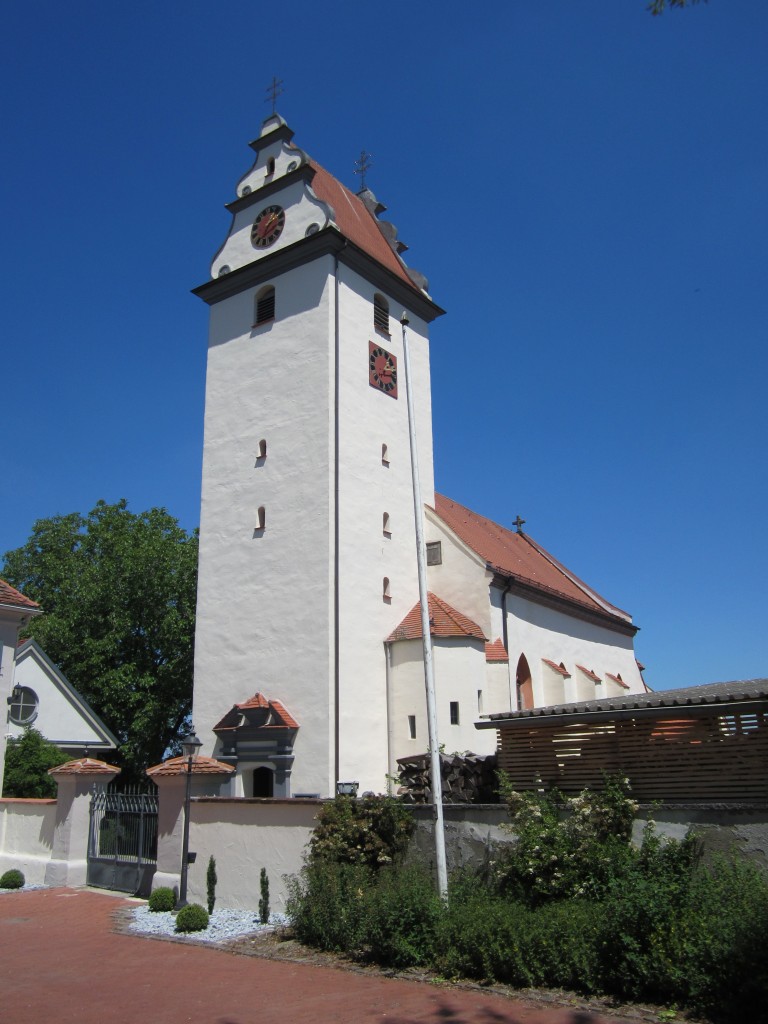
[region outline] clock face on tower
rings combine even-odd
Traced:
[[[285,212],[279,205],[270,205],[261,211],[256,218],[251,230],[251,243],[258,248],[266,248],[272,245],[279,237],[285,224]]]
[[[374,342],[369,342],[369,385],[379,390],[393,398],[397,399],[397,364],[396,357],[380,347]]]

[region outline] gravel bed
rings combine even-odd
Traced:
[[[257,913],[250,911],[215,909],[210,918],[208,928],[203,931],[187,933],[176,933],[175,928],[175,915],[171,912],[151,912],[146,904],[132,909],[126,929],[133,933],[158,936],[171,936],[175,938],[184,938],[199,942],[217,943],[242,937],[246,935],[273,931],[275,927],[286,924],[285,915],[272,914],[268,925],[260,925]]]

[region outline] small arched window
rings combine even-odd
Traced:
[[[385,537],[391,537],[391,531],[390,516],[388,512],[383,512],[383,533]]]
[[[267,443],[265,439],[259,440],[258,448],[257,457],[257,461],[260,465],[266,459],[267,453]]]
[[[267,176],[273,175],[275,171],[275,161],[274,157],[270,157],[267,162],[266,171]]]
[[[376,293],[373,300],[374,310],[374,328],[389,335],[389,303],[381,294]]]
[[[275,319],[275,290],[273,286],[266,286],[257,294],[256,298],[255,321],[254,326],[258,326]]]
[[[381,457],[383,465],[389,466],[388,447],[386,443],[382,443],[382,453]]]
[[[383,577],[383,598],[385,602],[391,601],[390,579],[387,577]]]
[[[256,529],[262,531],[265,529],[265,506],[259,506],[257,513],[257,520]]]

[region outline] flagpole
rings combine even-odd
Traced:
[[[411,383],[409,348],[406,328],[410,322],[405,310],[401,317],[406,398],[408,417],[417,559],[418,578],[420,602],[430,761],[432,798],[434,811],[434,832],[438,890],[443,899],[447,899],[447,871],[442,798],[442,787],[435,693],[432,644],[429,615],[426,570],[426,553],[423,524],[423,507],[420,484]]]

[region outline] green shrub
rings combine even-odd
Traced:
[[[330,817],[335,828],[299,877],[291,882],[287,911],[298,938],[309,944],[395,967],[424,966],[447,976],[502,982],[517,987],[552,987],[682,1007],[718,1024],[764,1020],[768,995],[768,878],[746,861],[716,861],[711,867],[701,866],[701,845],[694,836],[678,841],[661,838],[649,823],[639,851],[629,843],[633,807],[622,780],[616,780],[601,794],[584,793],[569,804],[567,813],[552,795],[519,797],[512,807],[519,843],[496,868],[496,886],[468,872],[452,878],[447,904],[438,898],[431,875],[418,868],[359,862],[344,843],[360,824],[345,807]]]
[[[500,891],[513,898],[528,901],[531,905],[562,898],[600,898],[616,877],[621,875],[636,855],[630,844],[632,824],[636,806],[630,798],[628,780],[610,775],[600,792],[585,790],[577,797],[566,799],[557,791],[516,793],[501,779],[501,790],[507,801],[511,818],[510,824],[505,827],[515,835],[516,841],[497,854],[494,880]]]
[[[209,915],[205,908],[198,904],[188,904],[181,909],[176,916],[176,923],[175,928],[176,932],[184,933],[204,930],[208,927],[209,921]]]
[[[176,895],[174,889],[169,887],[157,887],[150,895],[148,901],[148,907],[151,912],[168,912],[174,909],[176,902]]]
[[[363,895],[364,912],[363,925],[360,941],[365,953],[379,963],[398,968],[427,965],[434,961],[436,953],[436,939],[444,907],[429,872],[417,865],[406,868],[387,867],[372,878]]]
[[[207,890],[207,908],[209,915],[213,913],[216,899],[216,888],[217,882],[216,861],[212,854],[209,859],[206,876]]]
[[[300,876],[289,880],[286,912],[300,941],[322,949],[353,953],[360,949],[365,925],[365,891],[372,882],[372,872],[363,866],[319,861],[304,868]]]
[[[266,868],[262,867],[260,874],[260,888],[259,911],[259,917],[260,923],[264,925],[268,924],[270,915],[270,904],[269,881]]]
[[[535,907],[500,897],[476,879],[464,875],[451,883],[448,905],[440,924],[435,965],[441,974],[504,982],[519,987],[544,986],[564,987],[589,992],[599,991],[599,953],[596,941],[600,910],[596,904],[582,900],[555,902]]]
[[[25,876],[19,869],[10,869],[3,874],[0,878],[0,888],[5,889],[18,889],[23,888],[25,881]]]
[[[337,796],[334,800],[326,802],[317,817],[317,825],[312,835],[309,854],[311,862],[320,860],[366,866],[374,870],[401,860],[408,846],[414,823],[410,810],[398,800],[389,797],[369,796],[358,799],[346,796]]]

